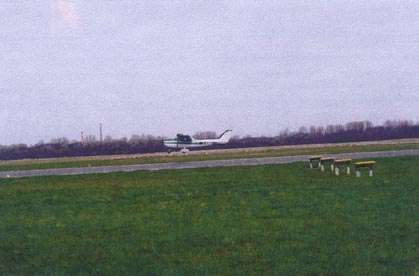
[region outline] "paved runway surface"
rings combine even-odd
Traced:
[[[149,164],[127,165],[122,165],[95,167],[71,168],[48,169],[38,170],[8,171],[4,172],[0,172],[0,178],[14,178],[38,176],[59,175],[71,175],[88,174],[101,173],[122,172],[145,171],[168,170],[177,169],[200,168],[222,167],[237,166],[251,166],[271,164],[283,164],[303,161],[307,161],[311,155],[299,155],[297,156],[269,157],[259,158],[238,159],[224,160],[213,160],[203,161],[183,162],[161,163]],[[406,156],[419,156],[419,150],[401,150],[399,151],[391,151],[369,152],[353,153],[331,154],[323,154],[322,156],[328,157],[360,159],[371,158]]]

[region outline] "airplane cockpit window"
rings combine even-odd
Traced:
[[[187,143],[191,143],[192,141],[191,137],[189,135],[177,134],[177,140],[180,142]]]

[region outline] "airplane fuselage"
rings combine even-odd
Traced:
[[[175,139],[170,139],[172,140],[164,140],[164,145],[167,147],[172,148],[176,148],[180,149],[185,148],[201,147],[210,146],[216,144],[218,144],[217,143],[210,140],[193,140],[190,142],[182,142]]]
[[[191,148],[204,147],[213,145],[218,144],[224,144],[228,143],[229,140],[231,135],[231,130],[227,130],[221,134],[221,136],[215,139],[195,139],[188,135],[184,135],[180,134],[177,135],[177,138],[165,140],[163,142],[166,147],[174,149],[186,149]]]

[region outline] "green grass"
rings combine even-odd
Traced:
[[[214,153],[194,155],[176,156],[147,156],[135,158],[99,160],[92,159],[90,160],[80,160],[77,158],[64,158],[60,161],[54,160],[50,162],[40,162],[36,160],[19,161],[0,165],[0,171],[26,170],[58,168],[81,167],[97,166],[120,165],[124,165],[173,162],[180,162],[227,159],[246,158],[268,157],[281,156],[302,155],[309,154],[313,155],[317,154],[358,152],[373,151],[399,150],[408,149],[419,149],[419,143],[405,143],[407,144],[361,145],[353,146],[347,145],[320,147],[315,148],[311,147],[286,148],[278,149],[263,149],[255,151],[250,151]]]
[[[378,159],[376,177],[336,177],[331,174],[308,169],[301,163],[277,166],[267,166],[128,173],[56,177],[38,177],[22,179],[0,179],[0,274],[127,274],[163,275],[230,274],[338,274],[413,275],[419,273],[419,157]]]

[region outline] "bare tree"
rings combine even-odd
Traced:
[[[145,140],[144,138],[139,135],[135,135],[135,134],[131,136],[129,140],[130,143],[137,143]]]
[[[60,138],[55,138],[51,139],[50,143],[53,144],[58,144],[65,145],[69,144],[69,140],[65,137],[58,137]]]
[[[307,128],[305,126],[301,126],[303,127],[300,127],[298,133],[303,134],[307,134],[308,132]]]
[[[85,137],[84,142],[90,144],[88,143],[93,143],[97,142],[96,136],[94,135],[89,135]]]
[[[108,135],[104,137],[104,142],[107,143],[111,143],[113,140],[111,136],[109,135]]]

